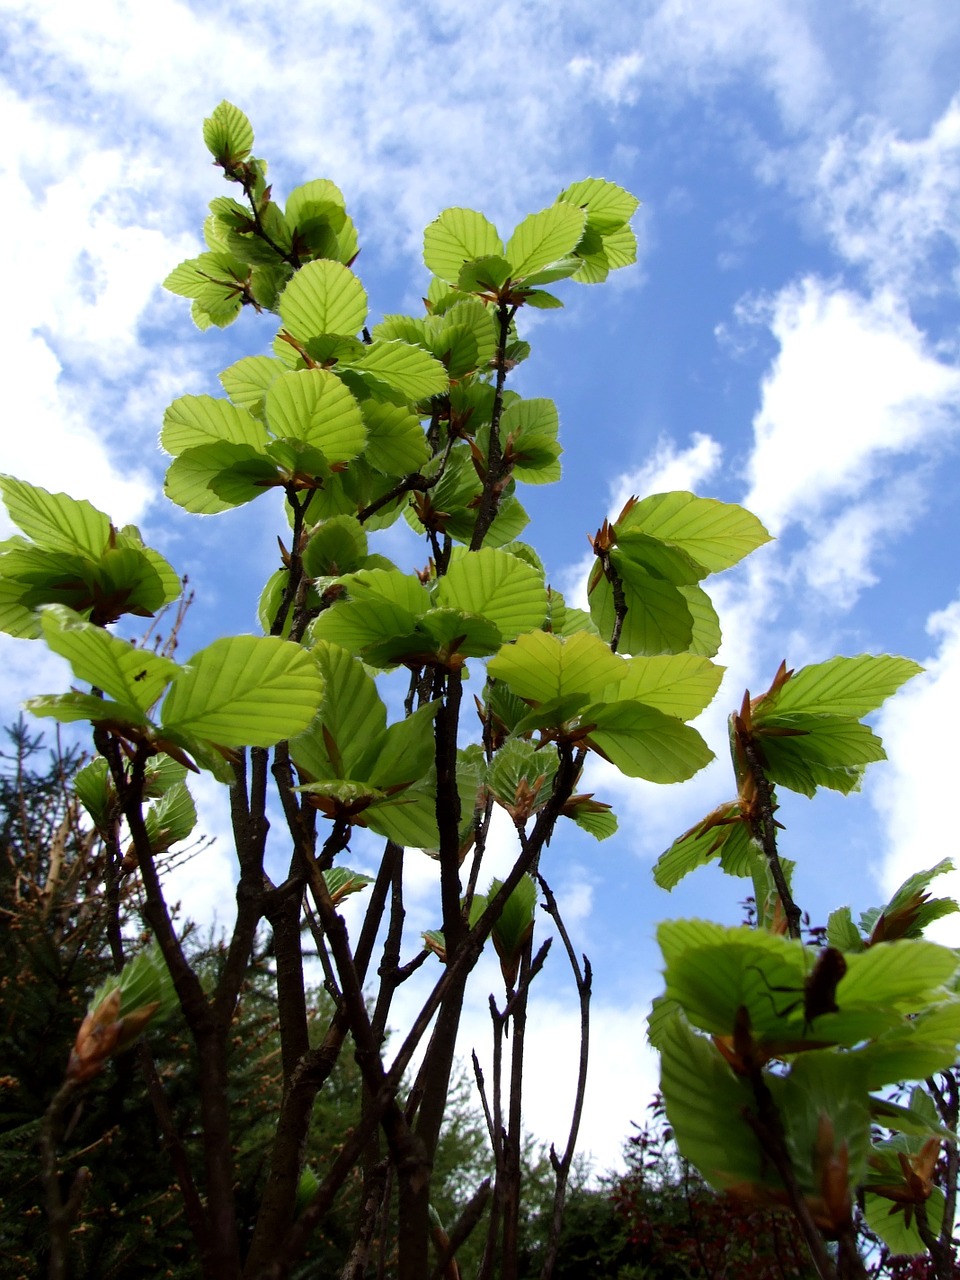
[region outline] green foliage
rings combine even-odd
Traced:
[[[82,804],[107,855],[101,873],[118,976],[102,987],[76,1036],[69,1074],[42,1124],[52,1260],[64,1272],[78,1200],[62,1195],[55,1151],[65,1097],[126,1061],[112,1056],[150,1020],[169,1029],[170,1065],[151,1091],[184,1187],[183,1217],[162,1173],[164,1218],[142,1266],[176,1274],[184,1235],[209,1280],[312,1264],[326,1273],[392,1263],[390,1223],[397,1214],[399,1280],[429,1275],[428,1241],[450,1216],[430,1199],[466,981],[491,936],[509,997],[502,1015],[492,1002],[497,1077],[484,1103],[497,1187],[486,1247],[519,1262],[522,1044],[536,928],[537,882],[561,817],[601,840],[617,828],[608,804],[576,789],[591,751],[628,776],[666,785],[691,778],[713,755],[691,724],[719,689],[720,624],[703,584],[770,540],[760,521],[739,506],[678,491],[634,498],[596,530],[587,615],[550,590],[540,556],[518,540],[528,520],[516,488],[560,479],[559,409],[549,398],[522,398],[505,383],[531,348],[521,335],[523,307],[553,311],[563,300],[545,287],[596,283],[635,260],[634,196],[602,178],[579,180],[503,236],[480,211],[446,208],[424,232],[425,315],[388,315],[369,332],[370,299],[354,267],[360,241],[340,190],[326,178],[304,182],[279,203],[244,112],[224,101],[204,123],[204,141],[235,195],[214,198],[204,228],[206,251],[167,276],[201,328],[229,325],[245,306],[266,317],[265,353],[241,358],[220,374],[225,397],[182,395],[164,413],[165,494],[187,512],[211,516],[278,490],[285,514],[279,564],[258,596],[263,636],[220,637],[183,663],[106,630],[126,613],[151,618],[177,595],[178,579],[164,559],[92,506],[4,477],[0,489],[21,535],[0,545],[0,626],[64,656],[83,689],[29,699],[32,713],[92,725],[98,756],[78,774],[70,805]],[[817,1228],[842,1245],[860,1192],[912,1206],[929,1200],[930,1120],[920,1102],[883,1120],[903,1124],[907,1147],[871,1148],[870,1125],[883,1103],[872,1091],[949,1066],[960,1034],[955,954],[918,936],[955,905],[925,892],[944,865],[913,879],[858,929],[841,909],[819,955],[802,947],[788,861],[776,851],[775,789],[853,791],[883,746],[863,720],[920,668],[905,658],[863,655],[786,671],[730,719],[736,795],[671,846],[654,873],[666,888],[716,855],[729,874],[753,877],[758,929],[732,930],[698,920],[662,926],[666,989],[651,1021],[677,1146],[710,1183],[757,1203],[796,1210],[801,1196]],[[200,952],[177,930],[157,864],[197,822],[185,774],[203,768],[229,787],[240,882],[230,943]],[[420,848],[438,862],[437,928],[418,957],[403,960],[404,895]],[[427,960],[436,985],[390,1066],[387,1031],[398,987]],[[121,969],[121,884],[134,875],[155,944]],[[478,895],[494,805],[508,812],[517,835],[509,870]],[[400,567],[376,550],[375,535],[402,519],[424,542],[419,564]],[[341,860],[357,827],[386,840],[376,878]],[[306,985],[301,929],[309,927],[334,1005],[328,1008]],[[477,743],[462,714],[467,665],[485,671]],[[78,1248],[88,1274],[121,1274],[125,1264],[102,1231],[97,1254]],[[344,1101],[332,1073],[349,1036],[363,1080]],[[339,1194],[350,1210],[352,1236],[320,1213]],[[401,716],[383,674],[400,669],[410,678]],[[357,893],[364,923],[347,931],[336,906]],[[577,1202],[592,1231],[610,1207],[588,1195]],[[562,931],[585,1010],[591,980]],[[404,1073],[427,1026],[434,1027],[413,1085]],[[570,1226],[561,1270],[587,1265]],[[617,1239],[602,1264],[644,1267]],[[185,1070],[171,1050],[183,1032],[196,1049]],[[282,879],[275,844],[285,824],[290,844]],[[553,1153],[560,1199],[572,1165]],[[182,1170],[204,1165],[200,1191]],[[162,1024],[174,988],[180,1013]],[[276,970],[266,970],[265,919]]]

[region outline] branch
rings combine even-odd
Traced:
[[[776,888],[782,902],[787,922],[789,935],[793,939],[800,940],[802,911],[793,899],[778,853],[774,810],[773,789],[764,771],[754,742],[748,733],[738,731],[738,738],[755,789],[759,816],[748,816],[754,837],[760,844],[767,859]]]
[[[486,474],[478,506],[477,516],[469,549],[473,551],[479,550],[498,512],[503,489],[503,482],[509,472],[509,466],[504,466],[500,428],[503,409],[503,396],[507,370],[506,349],[510,326],[518,308],[501,301],[498,305],[499,335],[495,358],[496,364],[496,376],[494,402],[492,409]]]
[[[583,1110],[589,1055],[589,1016],[592,982],[591,964],[584,954],[581,969],[553,893],[543,876],[538,872],[537,877],[546,899],[544,909],[553,918],[565,948],[574,976],[579,998],[580,1014],[580,1047],[576,1093],[567,1143],[562,1157],[558,1159],[552,1144],[550,1156],[556,1177],[553,1211],[547,1242],[546,1253],[541,1273],[541,1280],[551,1280],[558,1256],[567,1186]]]

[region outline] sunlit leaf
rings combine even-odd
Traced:
[[[712,573],[731,567],[749,553],[770,540],[770,536],[756,517],[738,505],[698,497],[683,490],[649,496],[638,501],[616,525],[617,531],[636,530],[679,546]]]
[[[312,718],[323,692],[323,681],[313,658],[297,646],[275,637],[236,636],[219,639],[193,656],[178,675],[163,704],[161,717],[164,729],[191,734],[225,746],[270,746],[303,730]]]
[[[59,605],[48,605],[42,611],[42,628],[48,647],[68,660],[77,678],[103,690],[117,702],[133,704],[144,712],[153,704],[180,669],[174,661],[134,646],[114,636],[101,627],[86,622],[71,610]]]
[[[331,462],[352,460],[361,452],[366,440],[366,430],[359,404],[340,379],[329,371],[318,369],[306,369],[283,373],[272,382],[266,394],[265,411],[270,428],[278,437],[300,441],[317,449]]]
[[[625,678],[627,665],[610,651],[609,647],[598,637],[582,632],[565,639],[542,631],[537,631],[520,636],[514,644],[504,646],[488,665],[490,675],[505,682],[520,697],[541,703],[570,694],[597,695],[607,685]]]
[[[510,264],[512,276],[517,279],[532,275],[569,254],[574,249],[581,237],[586,219],[584,211],[571,204],[558,203],[550,207],[527,217],[519,224],[509,239],[503,252]]]
[[[221,441],[250,446],[261,452],[268,438],[263,426],[249,412],[227,401],[209,396],[189,396],[179,397],[165,410],[160,439],[161,446],[170,454],[177,455],[188,449]]]
[[[361,282],[347,267],[336,261],[324,259],[306,263],[290,281],[280,298],[279,311],[284,325],[292,336],[302,342],[321,334],[355,335],[363,326],[367,312],[367,297]]]
[[[249,154],[254,142],[254,133],[249,120],[239,108],[224,99],[204,122],[203,129],[204,142],[216,161],[226,168],[232,168]]]
[[[494,226],[481,214],[473,210],[462,208],[448,208],[429,224],[424,233],[424,263],[435,276],[456,284],[461,269],[465,263],[490,255],[502,255],[504,251],[502,242]]]
[[[516,557],[492,548],[484,548],[477,552],[462,554],[453,559],[446,574],[437,585],[436,599],[437,605],[487,617],[498,628],[503,640],[510,640],[541,625],[546,614],[547,597],[542,574]]]

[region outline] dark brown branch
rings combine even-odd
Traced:
[[[503,398],[507,369],[506,350],[510,326],[518,308],[501,301],[498,306],[498,340],[495,358],[496,366],[495,395],[492,409],[486,474],[478,506],[476,521],[469,549],[474,552],[480,548],[497,514],[505,482],[510,468],[505,464],[500,433],[500,426],[503,410]]]
[[[621,577],[612,562],[609,551],[604,550],[599,557],[604,574],[610,583],[614,600],[615,618],[610,641],[610,648],[612,652],[616,652],[619,644],[623,626],[628,610]]]
[[[589,1055],[590,1003],[592,987],[592,968],[585,954],[581,968],[552,890],[539,871],[537,877],[545,898],[544,908],[554,921],[560,934],[575,980],[579,999],[580,1015],[580,1045],[576,1094],[566,1146],[562,1157],[557,1157],[555,1149],[551,1144],[550,1157],[556,1178],[556,1183],[551,1222],[540,1280],[551,1280],[557,1260],[567,1186],[577,1141],[584,1103]]]
[[[752,833],[763,850],[784,909],[789,936],[800,941],[802,912],[793,899],[779,856],[777,847],[776,824],[774,817],[775,806],[772,787],[766,775],[755,745],[749,735],[743,733],[739,738],[745,760],[755,787],[758,815],[749,819]]]

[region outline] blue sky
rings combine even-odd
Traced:
[[[224,334],[195,332],[185,303],[158,288],[170,268],[197,251],[206,202],[225,190],[201,142],[201,120],[225,96],[249,114],[279,194],[317,175],[336,180],[361,231],[360,273],[376,314],[416,308],[427,279],[419,254],[423,226],[448,204],[480,208],[505,231],[579,177],[606,176],[639,195],[639,263],[601,287],[560,286],[567,307],[527,322],[534,354],[513,383],[522,394],[556,399],[566,451],[563,484],[529,493],[529,540],[540,549],[555,586],[582,593],[587,535],[630,494],[684,488],[751,506],[778,540],[709,585],[724,622],[726,681],[701,727],[721,759],[686,786],[665,788],[625,781],[598,765],[589,784],[620,813],[621,834],[601,845],[567,834],[553,843],[548,871],[576,937],[596,967],[594,1066],[583,1137],[601,1166],[613,1162],[632,1118],[641,1118],[655,1074],[643,1044],[645,1007],[659,985],[655,922],[681,914],[736,921],[745,884],[703,871],[667,896],[652,884],[650,864],[674,836],[732,793],[723,722],[744,691],[765,688],[782,657],[793,667],[841,653],[898,652],[927,667],[878,717],[890,756],[855,797],[783,798],[784,852],[798,861],[797,898],[818,922],[837,906],[870,907],[909,873],[955,852],[950,811],[957,757],[952,723],[960,714],[960,340],[960,9],[950,0],[700,0],[491,4],[433,3],[192,4],[0,0],[0,196],[8,230],[3,326],[7,413],[0,444],[0,471],[93,500],[119,522],[133,519],[198,590],[181,653],[226,632],[254,630],[258,587],[274,566],[278,512],[266,504],[217,518],[189,517],[154,497],[166,464],[155,442],[164,407],[182,393],[216,392],[218,371],[270,342],[270,319],[246,315]],[[557,1059],[576,1022],[570,981],[556,956],[543,976],[536,1013],[531,1127],[542,1139],[562,1141],[569,1094]],[[29,642],[5,642],[0,653],[0,704],[9,716],[22,696],[63,688],[64,670]],[[183,873],[174,890],[207,917],[232,896],[225,839]],[[437,923],[430,866],[413,870],[410,933]],[[484,1000],[495,973],[480,969],[466,1033],[485,1045]],[[206,829],[223,836],[226,822],[212,782],[199,787]],[[503,869],[508,839],[498,836],[491,873]]]

